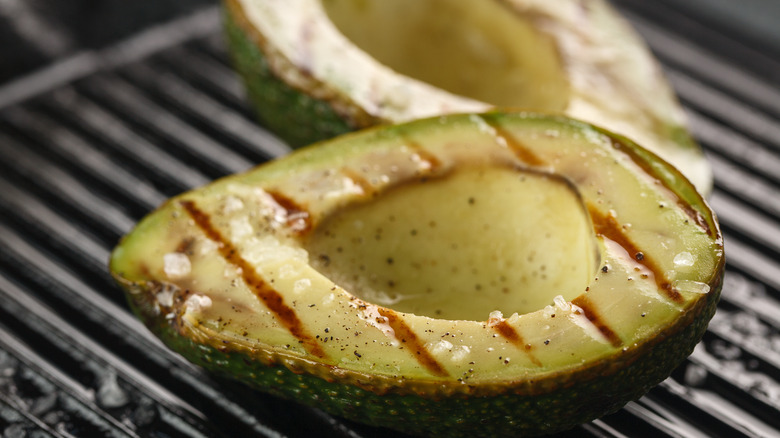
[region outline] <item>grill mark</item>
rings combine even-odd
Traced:
[[[669,280],[665,277],[664,272],[656,263],[656,262],[643,252],[624,234],[620,225],[614,217],[603,215],[598,209],[591,205],[587,205],[593,223],[596,234],[603,236],[615,242],[625,249],[629,254],[634,255],[634,260],[652,272],[656,283],[659,289],[663,291],[667,298],[678,304],[682,304],[684,301],[683,297],[677,289],[673,287]]]
[[[377,307],[379,314],[386,318],[388,323],[393,330],[396,338],[406,345],[411,351],[415,353],[414,356],[418,362],[436,376],[445,377],[449,376],[449,374],[436,359],[431,354],[413,331],[397,313],[390,309],[382,307]]]
[[[499,334],[519,349],[523,350],[527,355],[530,361],[537,366],[542,366],[542,364],[536,356],[532,352],[532,347],[530,344],[526,344],[521,335],[511,326],[504,320],[502,320],[493,326]]]
[[[542,166],[546,164],[544,160],[543,160],[530,149],[517,139],[505,129],[498,124],[490,120],[483,119],[486,124],[495,131],[495,136],[504,140],[506,144],[520,161],[530,166]]]
[[[283,297],[260,277],[253,266],[243,258],[237,248],[222,235],[214,226],[209,215],[198,208],[192,200],[181,200],[180,204],[197,225],[206,235],[209,239],[217,243],[218,249],[223,258],[230,263],[239,268],[243,279],[247,285],[275,316],[289,332],[299,340],[310,353],[320,358],[327,358],[326,353],[315,339],[308,332],[294,310],[285,303]]]
[[[278,206],[285,210],[286,221],[285,224],[297,234],[305,234],[312,229],[312,221],[310,213],[306,208],[299,205],[292,199],[281,193],[273,191],[265,191],[274,201]]]
[[[414,155],[415,154],[424,162],[428,163],[429,167],[427,171],[432,173],[436,172],[440,169],[442,165],[439,159],[428,151],[421,145],[415,141],[405,136],[402,137],[405,144],[414,151]]]
[[[618,139],[608,136],[611,144],[614,149],[624,153],[638,166],[648,175],[655,179],[656,181],[669,191],[670,195],[674,196],[676,200],[676,204],[700,227],[711,237],[715,237],[714,231],[710,225],[700,213],[685,202],[678,196],[673,188],[663,179],[658,177],[658,174],[651,164],[636,154],[636,150]]]
[[[623,345],[622,339],[603,321],[591,302],[585,295],[581,295],[572,301],[572,304],[578,306],[584,315],[599,331],[610,343],[614,347],[619,347]]]
[[[372,185],[369,181],[357,172],[352,169],[348,168],[340,168],[340,173],[351,180],[355,184],[360,187],[363,193],[368,196],[372,196],[378,193],[378,189]]]
[[[678,198],[677,205],[699,226],[704,229],[708,236],[715,237],[714,231],[704,217],[700,212],[696,210],[690,205]]]

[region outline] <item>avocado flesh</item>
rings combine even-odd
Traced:
[[[456,94],[498,106],[530,108],[548,111],[562,111],[569,100],[568,82],[553,40],[533,26],[528,18],[517,14],[504,4],[494,1],[465,2],[456,0],[345,1],[341,0],[323,0],[322,4],[331,21],[346,37],[381,63],[402,74],[422,81]]]
[[[392,189],[374,201],[343,209],[329,216],[312,234],[305,246],[313,267],[361,299],[402,312],[444,319],[485,320],[495,310],[507,315],[528,313],[544,308],[559,294],[568,300],[574,299],[588,286],[598,266],[598,253],[587,211],[569,184],[547,174],[531,173],[512,168],[490,167],[469,169],[422,183],[408,183]]]
[[[173,199],[143,220],[112,254],[111,269],[139,316],[169,345],[197,364],[282,396],[291,397],[356,420],[425,435],[464,436],[478,431],[500,434],[533,434],[564,429],[614,410],[664,379],[700,339],[717,303],[723,270],[722,243],[717,224],[702,197],[674,168],[626,140],[581,123],[545,115],[496,113],[443,117],[354,134],[308,148],[244,174],[233,176]],[[418,196],[431,205],[419,219],[443,221],[459,199],[472,206],[507,203],[516,196],[531,209],[547,204],[574,218],[560,225],[580,227],[586,217],[588,232],[565,230],[580,249],[548,245],[543,237],[506,239],[506,229],[485,232],[486,245],[500,249],[501,244],[538,245],[537,252],[564,250],[544,263],[562,263],[591,277],[565,279],[558,286],[574,290],[538,291],[547,303],[519,307],[516,300],[503,298],[470,314],[468,306],[438,302],[452,284],[432,290],[435,297],[410,304],[419,314],[370,301],[334,277],[371,278],[350,257],[367,259],[382,277],[414,281],[412,272],[397,275],[389,266],[402,266],[413,243],[404,234],[416,218],[401,218],[401,206]],[[433,240],[445,265],[474,262],[478,270],[466,279],[485,283],[483,290],[462,290],[471,304],[502,293],[488,287],[497,267],[482,260],[457,259],[450,244],[470,241],[462,235],[488,223],[491,211],[484,214],[469,217],[450,239]],[[374,238],[350,229],[357,218],[369,226],[384,225],[382,238],[396,233],[396,247],[407,247],[388,265],[385,254],[371,254],[367,247],[345,245],[357,237]],[[523,218],[521,205],[492,214],[516,217],[518,225],[553,230],[544,220]],[[538,199],[523,192],[527,184],[551,194],[552,199]],[[475,183],[507,185],[506,194],[494,194]],[[419,282],[435,285],[436,269],[425,270]],[[339,267],[338,246],[328,239],[342,240],[346,266]],[[473,235],[468,252],[489,251]],[[460,315],[466,319],[448,319],[435,310]],[[397,222],[382,219],[398,209]],[[531,246],[517,249],[522,258]]]
[[[386,2],[375,0],[294,0],[288,1],[224,0],[226,33],[237,71],[243,76],[249,96],[264,124],[295,147],[349,131],[379,124],[402,122],[441,114],[482,111],[496,107],[518,108],[562,114],[604,127],[640,143],[680,169],[706,195],[711,191],[712,172],[698,145],[688,133],[685,115],[655,60],[642,41],[604,0],[590,1],[586,9],[576,0],[479,0],[471,2],[440,0]]]

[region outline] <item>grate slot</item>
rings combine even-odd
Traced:
[[[741,350],[736,346],[725,343],[719,343],[710,340],[699,345],[689,359],[691,363],[701,368],[704,372],[704,378],[708,386],[726,400],[730,400],[752,414],[743,418],[739,416],[731,420],[745,428],[759,424],[767,428],[778,427],[777,411],[780,400],[776,395],[779,387],[777,381],[758,370],[753,370],[752,366],[759,366],[747,361],[740,360]],[[728,412],[721,412],[720,415],[728,415]],[[767,422],[774,423],[771,427]]]
[[[247,151],[262,161],[289,153],[292,149],[260,127],[256,122],[248,120],[244,115],[223,105],[189,84],[176,75],[145,64],[136,64],[125,70],[128,75],[140,84],[140,88],[151,90],[160,95],[169,103],[176,112],[189,115],[195,124],[208,126],[212,133],[227,137],[233,146]]]
[[[688,116],[692,132],[707,148],[718,153],[734,163],[738,163],[753,173],[758,173],[763,177],[771,180],[776,184],[780,185],[780,157],[768,151],[758,143],[692,110],[688,109]]]
[[[16,406],[0,391],[0,430],[3,430],[5,436],[15,437],[25,437],[29,436],[39,438],[50,437],[62,438],[66,436],[54,430],[50,427],[33,416],[24,409]],[[6,352],[0,349],[0,357],[9,356]],[[12,370],[9,366],[6,370]]]
[[[697,429],[692,425],[659,404],[651,400],[650,394],[635,402],[630,402],[625,406],[625,410],[632,413],[637,416],[648,419],[654,427],[663,432],[668,436],[677,437],[707,438],[709,435]]]
[[[150,173],[157,179],[173,183],[179,191],[203,185],[209,182],[210,178],[192,167],[182,163],[171,155],[132,130],[118,117],[113,115],[85,96],[77,93],[73,88],[63,88],[53,93],[46,101],[55,108],[59,118],[70,121],[80,128],[96,137],[100,143],[112,148],[126,160],[144,173]]]
[[[26,325],[25,336],[30,337],[34,334],[45,339],[49,346],[44,352],[48,357],[55,359],[56,369],[52,364],[46,374],[56,375],[66,361],[75,362],[72,367],[80,368],[80,372],[71,374],[81,374],[84,385],[69,384],[68,392],[80,397],[86,403],[93,405],[93,411],[102,412],[104,408],[116,421],[121,422],[124,417],[139,416],[138,409],[154,410],[165,409],[175,413],[192,425],[198,424],[199,434],[209,429],[205,425],[206,416],[181,398],[175,395],[111,352],[82,332],[8,280],[0,276],[0,283],[6,292],[0,291],[0,299],[6,309],[15,314],[21,324]],[[49,363],[45,358],[29,359],[30,366],[41,366]],[[153,413],[152,417],[159,417],[158,413]],[[60,353],[52,358],[54,351]]]
[[[764,321],[770,324],[776,329],[780,330],[780,302],[770,296],[762,283],[750,280],[732,271],[725,277],[722,295],[722,300],[738,308],[745,313],[758,316]]]
[[[780,217],[780,190],[766,182],[716,154],[708,154],[708,159],[713,168],[713,172],[716,176],[715,183],[717,188],[749,203],[756,208],[760,209],[773,217]]]
[[[729,436],[729,430],[735,430],[747,436],[756,437],[775,435],[776,431],[730,400],[711,390],[697,387],[697,383],[682,384],[674,379],[670,378],[662,382],[659,387],[678,397],[707,415],[707,422],[714,418],[718,422],[727,425],[727,429],[717,429],[708,424],[701,425],[706,429],[712,429],[712,436]],[[696,418],[700,422],[702,418]],[[766,434],[767,430],[771,433]]]
[[[764,115],[753,107],[745,104],[732,97],[675,70],[667,69],[666,74],[680,97],[687,105],[703,113],[726,124],[734,129],[747,134],[764,145],[769,147],[780,154],[780,124],[777,119]]]
[[[764,283],[775,291],[780,291],[780,264],[776,260],[772,260],[768,258],[761,253],[739,239],[724,232],[724,240],[728,246],[727,250],[728,256],[727,265],[736,269],[754,279]]]
[[[83,85],[91,91],[93,96],[98,95],[104,100],[104,105],[109,105],[120,114],[121,120],[136,122],[152,132],[154,137],[162,139],[180,149],[185,156],[189,154],[198,158],[208,165],[202,166],[219,169],[219,173],[224,174],[243,171],[252,166],[251,162],[231,150],[199,132],[194,126],[186,123],[169,111],[165,110],[151,100],[144,96],[143,92],[118,76],[100,75]],[[110,99],[111,103],[106,102]]]
[[[223,63],[215,60],[213,56],[205,53],[200,40],[195,40],[194,42],[174,48],[163,55],[155,57],[154,61],[164,64],[171,70],[197,85],[197,89],[210,90],[212,94],[219,97],[220,101],[238,111],[248,113],[248,105],[243,85],[235,72]]]
[[[652,22],[631,11],[623,10],[624,14],[643,37],[651,48],[666,66],[675,66],[687,72],[699,81],[714,84],[721,90],[727,90],[740,101],[748,102],[753,106],[764,109],[776,115],[780,115],[780,89],[763,79],[712,53],[709,49],[719,47],[718,45],[696,45],[684,36],[676,32],[686,32],[683,30],[671,29]],[[751,60],[763,66],[773,62],[752,55]],[[768,71],[776,71],[777,66],[767,66]],[[618,0],[623,4],[626,0]],[[686,25],[686,30],[691,28]]]
[[[92,190],[48,160],[40,156],[36,156],[30,148],[24,148],[16,142],[0,134],[0,153],[10,153],[14,147],[19,149],[12,152],[15,154],[14,171],[25,176],[31,183],[33,182],[44,191],[58,198],[62,203],[75,209],[81,214],[87,215],[93,223],[99,226],[108,228],[109,232],[118,236],[128,232],[136,223],[121,210],[111,203],[95,195]],[[18,196],[16,202],[24,203],[25,194]]]
[[[13,185],[0,178],[0,205],[11,211],[15,211],[18,220],[26,226],[36,228],[38,240],[48,237],[52,241],[46,242],[47,247],[54,243],[58,252],[64,253],[81,267],[87,267],[87,274],[108,278],[105,269],[109,254],[104,245],[100,244],[82,230],[76,227],[69,221],[65,220],[51,210],[47,205],[28,193],[22,192]]]
[[[723,229],[737,232],[752,239],[755,243],[754,247],[763,247],[767,249],[767,256],[776,259],[780,254],[780,222],[758,212],[751,206],[732,197],[722,192],[715,191],[709,200],[712,207],[717,213]]]
[[[13,384],[0,393],[4,393],[5,401],[22,409],[29,414],[28,418],[35,417],[38,424],[57,423],[53,426],[60,430],[75,432],[74,428],[84,435],[90,433],[108,437],[139,437],[134,432],[99,408],[91,399],[91,394],[87,389],[60,372],[26,346],[0,325],[0,351],[13,354],[17,361],[12,377]]]
[[[125,199],[132,198],[134,203],[143,209],[144,214],[164,201],[166,197],[147,181],[130,172],[119,163],[115,162],[111,157],[85,139],[41,111],[34,111],[21,107],[14,107],[3,114],[8,121],[41,143],[47,145],[47,152],[54,153],[61,160],[71,163],[84,172],[95,178],[104,187],[109,187],[118,193],[122,194]]]
[[[728,311],[724,309],[719,309],[718,313],[711,323],[710,332],[731,345],[736,347],[772,367],[769,373],[777,375],[780,367],[780,354],[777,350],[780,339],[777,329],[770,327],[755,316],[744,312],[734,311]]]

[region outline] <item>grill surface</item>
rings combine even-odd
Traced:
[[[130,315],[123,297],[105,270],[109,251],[140,217],[172,195],[287,152],[287,147],[254,123],[220,41],[218,9],[209,7],[164,25],[159,25],[100,51],[81,52],[0,87],[0,396],[0,430],[5,437],[136,436],[178,437],[247,436],[397,436],[391,433],[356,424],[292,403],[250,391],[232,382],[215,379],[167,350]],[[713,24],[682,13],[671,1],[620,0],[616,2],[655,49],[689,113],[694,132],[705,148],[716,173],[716,189],[710,201],[720,217],[727,245],[728,267],[722,302],[703,342],[676,372],[646,396],[615,413],[560,436],[624,437],[780,436],[780,200],[780,81],[776,76],[780,60],[768,47],[747,46],[738,34],[721,34]]]

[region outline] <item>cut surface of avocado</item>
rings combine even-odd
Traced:
[[[711,171],[700,149],[688,134],[682,109],[652,55],[632,29],[605,1],[545,0],[398,0],[224,0],[226,29],[236,68],[243,76],[251,99],[265,124],[295,147],[348,131],[382,123],[395,123],[441,114],[487,110],[494,107],[519,108],[562,114],[608,128],[645,146],[679,168],[705,195],[711,190]]]
[[[292,398],[355,420],[427,436],[509,435],[550,433],[612,412],[664,379],[689,354],[703,334],[719,297],[724,265],[722,241],[717,222],[700,194],[675,168],[627,140],[574,120],[528,113],[489,113],[440,117],[352,134],[297,151],[286,157],[171,199],[141,222],[112,253],[111,272],[126,291],[132,308],[169,346],[197,364],[276,395]]]
[[[569,97],[568,83],[556,46],[551,38],[537,29],[528,17],[518,14],[507,5],[496,1],[467,2],[452,0],[349,1],[337,0],[323,0],[322,4],[330,20],[349,40],[376,60],[399,73],[419,80],[458,95],[499,106],[533,108],[538,110],[561,111],[566,107]]]
[[[305,246],[314,267],[329,278],[362,299],[408,313],[446,319],[486,320],[491,312],[498,311],[508,315],[529,313],[549,305],[558,294],[569,300],[580,294],[590,282],[598,264],[598,253],[587,211],[575,191],[565,181],[548,175],[508,167],[468,169],[420,184],[406,184],[391,190],[373,202],[358,205],[332,214],[314,231]]]

